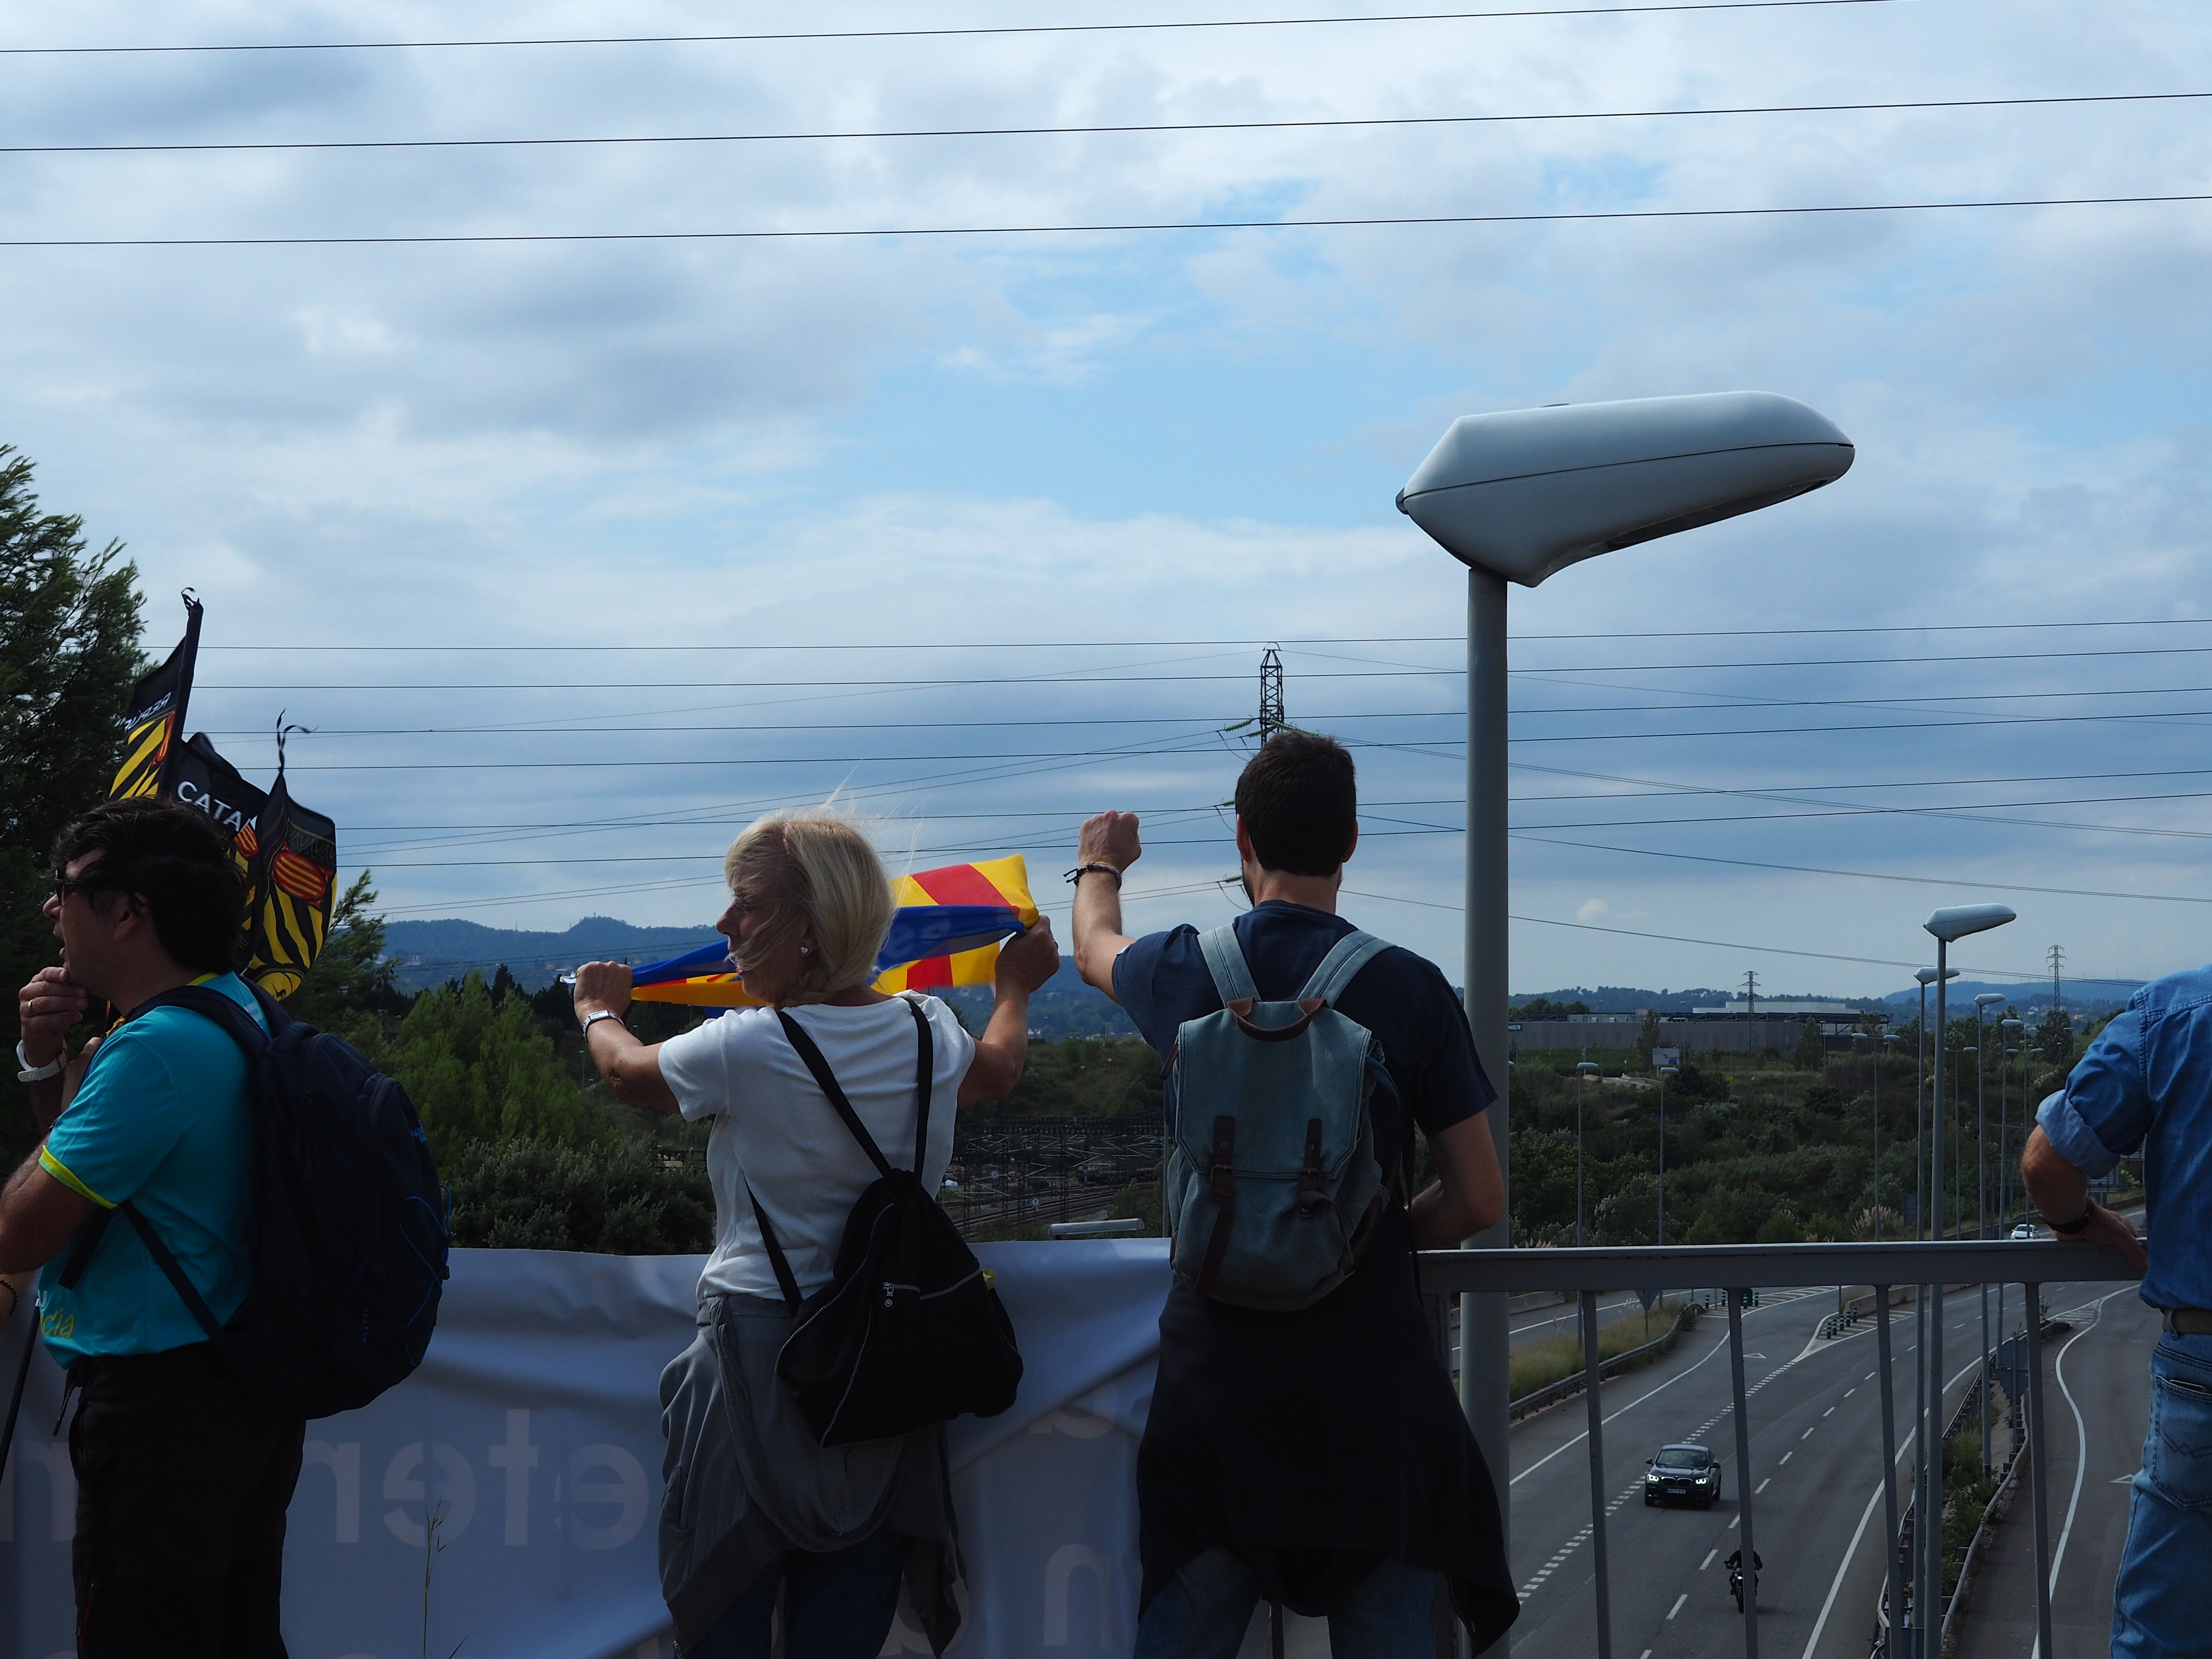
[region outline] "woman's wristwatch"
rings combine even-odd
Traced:
[[[611,1010],[600,1009],[586,1015],[580,1024],[587,1043],[589,1031],[595,1024],[603,1020],[611,1020],[620,1024],[622,1020],[621,1014]]]
[[[19,1066],[18,1081],[27,1085],[48,1080],[58,1075],[64,1070],[64,1056],[59,1056],[46,1065],[35,1066],[28,1060],[20,1039],[15,1050]]]

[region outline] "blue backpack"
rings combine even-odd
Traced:
[[[343,1040],[293,1019],[258,987],[251,987],[270,1030],[267,1036],[232,998],[204,986],[181,986],[146,1000],[130,1017],[164,1006],[183,1007],[222,1026],[246,1054],[253,1127],[257,1219],[252,1289],[228,1325],[222,1325],[142,1212],[128,1201],[89,1220],[59,1281],[74,1290],[114,1213],[122,1213],[204,1332],[250,1401],[269,1415],[285,1419],[320,1418],[362,1407],[417,1368],[428,1345],[448,1267],[447,1202],[414,1105],[398,1083],[376,1071]]]
[[[1388,1200],[1385,1180],[1375,1154],[1369,1099],[1382,1073],[1380,1044],[1370,1032],[1332,1006],[1351,980],[1388,943],[1357,930],[1336,943],[1293,1002],[1261,1002],[1232,927],[1200,934],[1200,944],[1224,1008],[1182,1024],[1170,1060],[1176,1098],[1164,1188],[1173,1269],[1179,1281],[1206,1297],[1252,1309],[1284,1311],[1307,1307],[1331,1292],[1354,1267],[1359,1246]]]

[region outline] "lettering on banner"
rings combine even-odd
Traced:
[[[1079,1567],[1092,1575],[1098,1610],[1100,1649],[1110,1650],[1114,1646],[1112,1629],[1112,1576],[1107,1559],[1094,1547],[1079,1543],[1064,1546],[1050,1557],[1046,1566],[1043,1601],[1043,1646],[1065,1647],[1069,1645],[1071,1581]]]
[[[400,1507],[389,1508],[382,1516],[388,1529],[401,1544],[413,1550],[422,1550],[428,1543],[428,1522],[430,1513],[441,1512],[441,1537],[447,1544],[459,1540],[472,1521],[477,1500],[476,1478],[466,1459],[457,1449],[443,1443],[430,1443],[427,1460],[435,1464],[439,1478],[427,1484],[417,1474],[426,1462],[426,1447],[420,1442],[401,1448],[386,1468],[382,1496],[396,1504],[410,1504],[426,1506],[421,1521]]]
[[[507,1436],[504,1443],[487,1449],[488,1466],[504,1474],[504,1513],[503,1543],[509,1547],[526,1547],[529,1541],[529,1472],[538,1466],[539,1451],[530,1441],[530,1410],[509,1408],[506,1413]]]
[[[568,1536],[578,1548],[610,1551],[630,1542],[644,1524],[651,1501],[645,1469],[635,1456],[621,1446],[602,1443],[580,1448],[568,1461],[568,1493],[570,1510]],[[611,1521],[596,1524],[586,1523],[576,1511],[584,1505],[618,1505],[621,1512]],[[589,1471],[611,1471],[614,1478],[586,1478]]]
[[[45,1472],[49,1503],[49,1540],[64,1543],[74,1538],[76,1485],[65,1441],[40,1442],[20,1436],[4,1474],[0,1474],[0,1543],[15,1542],[15,1498],[18,1468],[27,1462],[38,1464]]]
[[[331,1472],[333,1488],[333,1542],[340,1544],[356,1544],[360,1541],[361,1497],[361,1444],[357,1442],[335,1443],[313,1439],[304,1443],[301,1468],[325,1467]]]

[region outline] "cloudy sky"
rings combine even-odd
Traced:
[[[2145,975],[2203,960],[2212,770],[2206,386],[2212,202],[1592,220],[1531,216],[2212,194],[2212,19],[2188,4],[1911,0],[1298,26],[255,52],[21,50],[567,39],[1237,19],[1289,7],[957,4],[182,4],[18,13],[0,32],[0,434],[36,461],[41,496],[138,560],[153,644],[173,636],[185,584],[209,604],[195,722],[265,781],[277,711],[316,729],[290,749],[295,792],[337,817],[348,866],[371,866],[391,913],[556,928],[592,912],[659,923],[712,918],[720,846],[757,809],[844,793],[902,866],[1023,848],[1052,904],[1082,811],[1133,807],[1152,829],[1133,921],[1223,920],[1228,796],[1265,642],[1282,641],[1291,716],[1360,744],[1365,832],[1346,908],[1458,970],[1465,577],[1391,502],[1453,416],[1539,404],[1759,386],[1804,398],[1857,443],[1848,478],[1783,508],[1583,564],[1515,599],[1514,982],[1895,989],[1932,905],[2005,897],[2021,921],[1961,950],[1970,973],[2034,972],[2055,942],[2079,975]],[[975,234],[817,234],[1475,216],[1517,222]]]

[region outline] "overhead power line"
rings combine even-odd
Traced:
[[[1389,129],[1807,114],[1898,112],[2191,102],[2212,99],[2212,92],[2173,91],[1856,102],[1422,115],[921,128],[834,129],[673,134],[34,143],[0,145],[0,155],[66,155],[389,151],[723,145],[966,138],[1083,137]]]
[[[2212,906],[2212,897],[2037,885],[2014,880],[1995,881],[1946,877],[1937,878],[1806,866],[1560,840],[1516,831],[1508,831],[1510,839],[1570,848],[1803,874],[1812,874],[1929,886],[1972,888],[1989,890]]]
[[[1464,635],[1406,636],[1295,636],[1278,634],[1261,638],[1184,640],[1172,639],[1014,641],[791,642],[606,644],[603,643],[421,644],[289,641],[265,644],[203,643],[201,654],[224,652],[340,653],[651,653],[660,655],[695,652],[824,652],[1018,651],[1199,647],[1260,648],[1270,643],[1290,646],[1315,645],[1463,644]],[[2209,617],[1908,624],[1513,634],[1514,641],[1682,638],[1765,637],[2212,626]]]
[[[0,56],[92,56],[210,53],[421,50],[692,44],[725,44],[1061,35],[1391,24],[1572,16],[1776,10],[1898,3],[1899,0],[1680,0],[1669,3],[1255,18],[706,33],[199,44],[138,44],[0,47]]]
[[[1507,918],[1513,922],[1745,951],[1912,969],[1920,964],[1907,961],[1875,958],[1735,941],[1723,941],[1513,914]],[[1462,914],[1464,907],[1364,890],[1344,889],[1347,896]],[[1983,968],[1974,971],[1984,975],[2024,981],[2040,981],[2043,974]],[[2132,981],[2086,981],[2092,983],[2130,984]]]
[[[2045,198],[1987,198],[1957,200],[1755,206],[1223,220],[1176,220],[944,226],[879,226],[696,230],[12,238],[0,240],[0,248],[33,250],[526,245],[576,245],[1010,237],[1164,233],[1371,228],[1591,222],[1736,220],[2130,205],[2166,205],[2212,202],[2212,191]]]

